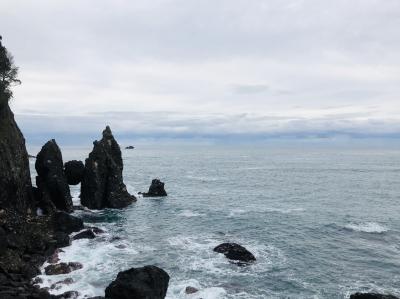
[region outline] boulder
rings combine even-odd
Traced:
[[[219,253],[223,253],[227,258],[234,261],[238,261],[242,263],[250,263],[255,261],[256,259],[253,254],[249,252],[246,248],[238,244],[234,243],[223,243],[214,248],[214,251]]]
[[[82,219],[61,211],[59,211],[55,213],[54,218],[55,223],[54,225],[56,229],[57,230],[63,232],[70,234],[68,233],[76,232],[82,230],[84,227]]]
[[[350,299],[400,299],[397,297],[392,295],[375,293],[356,293],[351,295],[350,294]]]
[[[147,193],[139,193],[143,195],[143,197],[158,197],[167,196],[167,194],[164,188],[164,183],[162,182],[158,179],[153,179],[151,184]]]
[[[68,262],[70,263],[66,263],[52,264],[45,267],[45,271],[46,275],[53,275],[66,274],[71,272],[82,268],[83,267],[82,264],[75,262]]]
[[[62,155],[60,150],[55,140],[53,139],[45,144],[37,156],[35,167],[38,175],[36,179],[37,186],[43,197],[48,197],[53,202],[57,209],[69,212],[73,211],[72,207],[73,205],[69,186],[66,178],[64,174]]]
[[[188,294],[193,294],[198,292],[199,290],[196,288],[189,286],[187,286],[185,290],[185,293]]]
[[[105,289],[105,297],[108,299],[129,299],[133,298],[138,299],[161,299],[165,298],[167,292],[169,280],[169,275],[163,270],[154,266],[146,266],[141,268],[134,268],[118,273],[117,278]]]
[[[137,199],[134,196],[129,194],[123,180],[122,174],[123,170],[123,165],[120,147],[114,138],[108,125],[103,132],[103,138],[99,141],[95,141],[93,149],[89,156],[85,162],[85,173],[81,185],[81,204],[91,209],[116,208],[124,208]]]
[[[73,161],[69,161],[64,164],[64,170],[67,181],[69,185],[76,185],[82,182],[85,170],[85,167],[82,161],[72,160]]]
[[[67,291],[62,294],[58,295],[52,295],[52,299],[77,299],[79,295],[79,292],[75,291]]]
[[[76,235],[72,238],[73,240],[84,239],[94,239],[96,236],[92,229],[88,229],[86,230],[81,232]]]

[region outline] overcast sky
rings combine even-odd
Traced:
[[[28,1],[2,0],[0,6],[0,33],[3,37],[3,43],[14,55],[23,84],[15,89],[13,108],[24,131],[31,135],[38,134],[98,133],[107,122],[120,133],[144,136],[206,136],[237,135],[278,136],[282,135],[305,136],[319,135],[386,136],[400,134],[400,0],[211,0],[75,1]]]

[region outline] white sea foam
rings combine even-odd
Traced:
[[[381,233],[385,232],[389,230],[388,228],[378,223],[372,222],[368,222],[364,223],[351,223],[345,226],[348,229],[359,232],[374,233]]]
[[[202,298],[213,299],[221,299],[226,298],[226,292],[224,288],[220,287],[212,287],[214,286],[208,287],[202,286],[198,281],[194,279],[178,281],[174,281],[173,278],[170,282],[166,299],[198,299]],[[185,290],[187,286],[193,287],[199,290],[198,292],[191,294],[186,294]]]
[[[196,217],[204,215],[196,212],[194,212],[190,210],[183,210],[179,215],[181,216],[190,218],[191,217]]]

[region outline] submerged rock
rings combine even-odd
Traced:
[[[85,167],[82,161],[72,160],[73,161],[69,161],[64,164],[64,170],[67,181],[69,185],[76,185],[82,182],[85,170]]]
[[[113,136],[108,125],[103,132],[103,138],[99,141],[95,141],[93,149],[85,163],[85,173],[81,185],[81,204],[91,209],[116,208],[124,208],[137,199],[134,196],[129,194],[122,178],[123,166],[122,157],[120,148]]]
[[[399,299],[398,297],[391,295],[382,294],[374,293],[355,293],[350,296],[350,299]]]
[[[167,194],[164,188],[164,183],[162,182],[158,179],[153,179],[150,187],[147,193],[139,193],[143,195],[143,197],[158,197],[167,196]]]
[[[250,252],[244,247],[238,244],[234,243],[223,243],[214,248],[214,251],[219,253],[223,253],[228,259],[245,263],[250,263],[255,261],[256,259],[252,253]]]
[[[37,156],[35,167],[38,175],[36,179],[37,186],[43,197],[48,197],[52,203],[53,202],[57,209],[69,212],[73,211],[73,205],[69,187],[67,180],[64,174],[62,155],[60,150],[55,140],[53,139],[45,144]]]
[[[105,289],[105,297],[108,299],[161,299],[165,298],[167,292],[169,280],[169,275],[163,270],[154,266],[147,266],[140,268],[134,268],[118,273],[117,278]]]
[[[66,274],[79,269],[83,268],[82,264],[81,264],[77,262],[68,262],[70,263],[66,263],[52,264],[45,267],[45,271],[46,275],[53,275]]]
[[[185,293],[188,294],[193,294],[198,292],[199,290],[196,288],[189,286],[187,286],[185,290]]]
[[[134,149],[134,146],[129,146],[125,147],[125,149],[130,149],[128,150],[133,149]]]
[[[92,229],[88,229],[79,233],[73,237],[73,240],[84,239],[94,239],[96,236]]]

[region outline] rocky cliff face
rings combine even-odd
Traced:
[[[14,119],[14,116],[7,103],[0,108],[0,196],[0,209],[9,209],[16,210],[21,213],[32,212],[33,205],[30,173],[28,156],[25,145],[25,140]]]
[[[127,206],[137,199],[128,193],[122,177],[123,166],[121,150],[118,144],[114,138],[108,125],[103,132],[102,140],[94,142],[94,147],[85,163],[85,173],[81,185],[81,204],[92,209],[115,208],[122,208]]]

